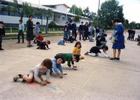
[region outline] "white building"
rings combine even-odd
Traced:
[[[40,6],[41,5],[30,4],[33,6],[31,7],[44,9],[48,10],[48,9],[52,10],[53,14],[53,15],[50,19],[49,17],[48,23],[51,23],[49,22],[54,21],[57,25],[62,26],[64,26],[65,23],[68,19],[69,18],[73,19],[76,15],[71,13],[69,13],[69,8],[71,7],[69,7],[65,4],[50,5],[46,5]],[[8,4],[9,4],[13,3],[8,0],[0,0],[0,21],[4,21],[4,23],[9,24],[18,24],[19,22],[20,17],[16,15],[9,15],[5,12],[2,12],[2,8],[8,6]],[[32,16],[34,17],[33,20],[34,25],[36,22],[40,22],[42,25],[46,25],[46,19],[42,19]],[[76,24],[78,24],[82,21],[85,22],[89,21],[89,19],[85,17],[81,16],[80,17],[80,22]],[[28,19],[28,17],[24,17],[23,19],[24,25]],[[22,2],[19,2],[19,5],[22,5]]]

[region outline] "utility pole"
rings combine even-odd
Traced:
[[[99,28],[99,14],[100,4],[100,0],[98,1],[98,5],[97,18],[97,25]]]

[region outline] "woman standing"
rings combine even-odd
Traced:
[[[124,49],[125,48],[124,41],[125,41],[123,33],[124,33],[124,27],[120,20],[116,19],[113,21],[113,23],[115,27],[113,35],[112,33],[112,37],[113,47],[112,45],[113,51],[113,57],[109,59],[112,60],[120,60],[121,49]]]
[[[29,20],[27,22],[27,32],[26,36],[27,42],[28,42],[27,47],[32,47],[31,42],[33,39],[33,27],[32,16],[29,16]]]

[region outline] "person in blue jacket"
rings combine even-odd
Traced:
[[[125,43],[124,45],[125,40],[124,36],[123,32],[124,34],[124,27],[122,23],[119,19],[115,19],[114,21],[113,19],[113,23],[115,27],[114,29],[114,33],[112,34],[112,38],[113,46],[112,44],[113,53],[113,57],[109,59],[112,60],[120,60],[121,49],[124,49],[125,47]]]

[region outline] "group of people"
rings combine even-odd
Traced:
[[[63,65],[66,61],[67,62],[67,66],[73,69],[73,70],[77,70],[77,66],[75,66],[74,62],[79,62],[80,60],[84,58],[84,57],[81,56],[81,49],[82,47],[81,42],[77,41],[73,49],[72,53],[59,53],[54,56],[55,57],[51,59],[49,58],[44,59],[41,63],[41,64],[36,65],[32,70],[30,70],[29,74],[25,75],[21,74],[16,75],[13,79],[14,82],[25,82],[29,83],[36,82],[42,85],[46,85],[52,83],[49,80],[50,75],[56,77],[64,78],[62,77],[65,75],[67,75],[67,73],[64,73],[63,70],[62,63]],[[112,46],[113,50],[113,57],[110,58],[110,60],[120,60],[121,49],[123,49],[125,48],[124,39],[124,34],[123,36],[124,29],[123,24],[117,19],[113,21],[114,27],[114,32],[111,39],[113,44]],[[98,56],[98,54],[103,52],[105,55],[108,48],[108,46],[106,44],[106,34],[99,34],[96,38],[96,46],[93,46],[90,50],[85,53],[85,55],[95,54],[95,56]],[[46,77],[42,77],[45,73]],[[107,57],[109,56],[104,55]]]
[[[15,82],[21,81],[22,82],[32,83],[34,81],[42,85],[45,85],[50,83],[50,81],[48,79],[49,75],[62,78],[64,78],[62,77],[67,74],[63,72],[63,70],[62,63],[63,65],[66,61],[67,62],[67,66],[73,69],[73,70],[77,70],[78,69],[75,65],[74,63],[79,61],[85,57],[82,57],[81,54],[81,49],[82,47],[81,42],[77,41],[75,44],[75,45],[72,52],[68,53],[59,53],[53,56],[55,57],[51,59],[49,58],[44,59],[41,63],[37,65],[31,70],[30,70],[29,74],[25,75],[21,74],[16,75],[13,79]],[[112,60],[120,60],[121,49],[124,49],[125,47],[125,41],[123,33],[124,33],[124,27],[120,20],[117,19],[113,21],[114,27],[114,31],[111,38],[112,42],[113,56],[109,59]],[[28,43],[27,45],[28,47],[32,47],[31,42],[35,35],[35,38],[34,42],[37,43],[38,49],[47,49],[45,48],[46,46],[48,50],[49,49],[48,45],[50,44],[50,41],[44,41],[44,39],[42,35],[40,35],[40,25],[37,21],[35,28],[33,27],[32,16],[30,16],[28,21],[27,22],[27,33],[26,38]],[[91,49],[84,54],[86,55],[90,55],[99,56],[99,53],[102,53],[106,56],[104,57],[109,57],[107,54],[108,47],[106,38],[107,34],[106,34],[102,31],[101,33],[100,30],[96,30],[98,34],[96,34],[96,46],[91,47]],[[81,35],[83,40],[90,39],[89,36],[92,35],[93,37],[93,29],[89,27],[92,26],[86,22],[84,26],[82,21],[81,24],[78,29],[79,35],[79,40],[81,40]],[[64,37],[63,41],[69,41],[69,39],[71,31],[74,37],[74,40],[76,40],[77,34],[76,24],[71,22],[72,23],[69,23],[67,22],[64,28]],[[16,43],[20,43],[20,41],[19,37],[22,36],[22,43],[24,43],[24,26],[21,19],[20,21],[19,19],[20,25],[19,23],[18,42]],[[0,50],[3,50],[1,43],[2,43],[2,38],[5,34],[4,26],[3,22],[0,22]],[[46,79],[43,79],[42,75],[43,75],[46,74]]]
[[[49,79],[50,75],[56,77],[64,78],[62,77],[65,75],[66,75],[68,74],[63,72],[63,68],[61,64],[64,64],[66,61],[68,67],[74,69],[72,70],[77,70],[77,66],[74,65],[74,62],[79,62],[80,59],[83,59],[83,57],[81,57],[81,47],[82,47],[80,42],[76,42],[74,47],[72,53],[59,53],[54,56],[55,57],[51,59],[49,58],[44,59],[41,63],[41,64],[36,65],[35,68],[31,69],[29,73],[30,74],[25,75],[21,74],[16,75],[13,79],[14,82],[25,82],[29,83],[36,82],[42,85],[45,85],[50,83]],[[42,75],[46,75],[45,79],[44,77],[43,79]]]
[[[130,40],[135,40],[135,30],[129,29],[128,31],[128,35],[127,39]]]
[[[85,25],[82,21],[78,28],[77,27],[76,23],[74,21],[70,20],[71,21],[66,22],[64,28],[64,40],[66,41],[70,41],[72,44],[72,42],[77,40],[77,36],[79,33],[79,40],[82,40],[80,39],[85,40],[89,39],[89,41],[93,41],[94,31],[94,29],[91,23],[86,22]]]
[[[37,46],[37,49],[49,49],[49,46],[47,46],[51,43],[50,42],[49,40],[45,40],[44,37],[40,34],[41,32],[40,25],[39,21],[38,23],[37,21],[35,26],[33,26],[32,17],[33,16],[29,16],[29,19],[26,24],[27,30],[26,35],[27,43],[27,47],[32,47],[32,39],[34,43],[37,44],[38,48]],[[18,33],[17,37],[18,41],[17,43],[20,43],[20,37],[22,37],[22,43],[24,43],[24,30],[25,28],[23,23],[22,20],[19,20],[19,24]]]
[[[140,37],[139,33],[136,37],[135,34],[136,34],[135,30],[129,29],[128,31],[128,35],[127,39],[132,41],[136,41],[138,46],[140,46]]]

